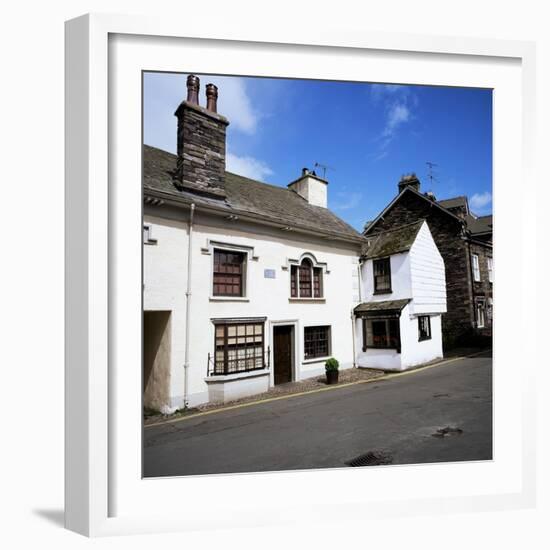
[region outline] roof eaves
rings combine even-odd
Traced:
[[[353,236],[355,235],[341,233],[306,227],[295,223],[291,225],[286,224],[276,217],[272,217],[272,220],[268,220],[266,215],[259,215],[255,213],[235,208],[228,205],[224,208],[220,206],[202,204],[199,202],[196,206],[197,210],[201,210],[220,215],[234,214],[247,221],[251,221],[276,228],[289,227],[296,232],[319,237],[320,232],[322,237],[335,240],[360,244],[365,243],[366,239],[361,235]],[[160,198],[175,206],[187,205],[195,202],[190,198],[180,196],[154,189],[147,188],[147,195]]]

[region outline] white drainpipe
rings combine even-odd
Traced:
[[[352,307],[351,315],[353,343],[353,367],[355,368],[357,367],[356,344],[356,321],[353,308]],[[358,284],[359,302],[362,303],[362,262],[360,258],[358,266]]]
[[[355,317],[354,312],[352,307],[351,314],[352,334],[353,355],[353,368],[357,367],[356,359],[356,355],[355,328]]]
[[[193,221],[195,208],[195,204],[193,202],[190,206],[189,229],[188,252],[187,280],[186,301],[185,351],[184,370],[184,408],[188,407],[188,380],[189,358],[189,326],[191,302],[192,256],[192,247]]]

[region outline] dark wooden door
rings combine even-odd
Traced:
[[[274,348],[273,352],[274,360],[274,384],[276,385],[292,381],[292,333],[293,327],[290,325],[285,325],[283,326],[274,326]]]

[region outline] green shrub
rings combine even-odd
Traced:
[[[325,368],[327,372],[330,371],[337,371],[339,368],[339,363],[335,358],[331,357],[325,363]]]

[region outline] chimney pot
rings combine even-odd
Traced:
[[[199,98],[200,80],[197,76],[193,75],[189,75],[187,78],[187,102],[197,105],[199,104]]]
[[[206,92],[207,102],[206,109],[212,112],[217,113],[217,108],[218,88],[214,84],[210,83],[206,87]]]

